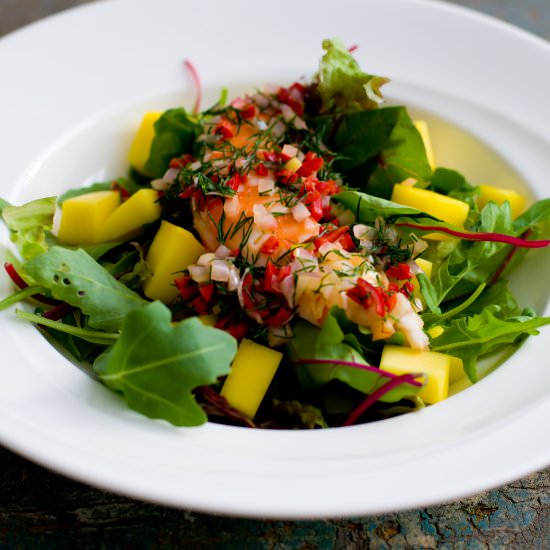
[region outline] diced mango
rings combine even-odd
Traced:
[[[287,170],[291,172],[297,172],[300,168],[302,166],[302,162],[296,157],[294,157],[289,160],[286,163],[284,167]]]
[[[99,233],[100,242],[126,240],[138,236],[142,231],[143,225],[156,221],[161,216],[161,208],[158,202],[158,194],[156,190],[152,189],[140,189],[120,206],[108,217]]]
[[[527,199],[522,195],[515,191],[510,189],[501,188],[484,184],[480,184],[480,193],[478,197],[478,204],[479,208],[483,208],[489,201],[493,201],[500,205],[507,201],[510,203],[512,218],[516,218],[525,210]]]
[[[427,260],[420,258],[416,258],[415,262],[423,271],[427,278],[431,278],[432,269],[433,267],[433,263]],[[420,284],[416,276],[414,276],[411,281],[414,288],[413,292],[415,297],[422,299],[422,296],[420,290]]]
[[[415,120],[414,124],[422,139],[425,149],[428,162],[433,171],[436,166],[435,162],[435,158],[431,141],[431,138],[427,123],[423,120]]]
[[[157,112],[147,112],[143,118],[140,126],[135,136],[129,151],[128,158],[129,163],[133,168],[142,173],[145,173],[145,164],[149,157],[152,142],[155,134],[154,131],[154,124],[163,113]]]
[[[232,365],[232,369],[225,382],[221,391],[221,395],[226,398],[230,405],[252,419],[253,419],[262,400],[273,378],[282,358],[282,353],[244,338],[240,344]]]
[[[153,274],[143,283],[143,290],[146,296],[153,300],[159,300],[167,304],[172,303],[178,294],[178,290],[173,283],[177,273],[187,268],[190,264],[194,263],[199,256],[206,251],[203,247],[189,231],[163,220],[150,246],[145,260]]]
[[[417,258],[416,260],[415,258],[415,263],[419,266],[427,277],[427,278],[431,278],[432,271],[433,267],[433,263],[431,261],[421,258]]]
[[[443,334],[444,330],[442,326],[437,325],[432,327],[426,331],[430,337],[430,338],[434,339],[438,337],[442,334]]]
[[[418,394],[426,403],[431,404],[444,400],[448,396],[451,373],[456,377],[462,368],[462,360],[449,355],[436,352],[416,350],[400,346],[386,345],[383,350],[379,368],[396,374],[417,373],[425,373],[428,381]]]
[[[78,196],[65,200],[61,207],[61,220],[58,234],[58,238],[61,243],[69,245],[76,245],[93,244],[99,242],[101,228],[105,222],[120,204],[120,194],[116,191],[99,191]]]
[[[395,184],[393,190],[391,200],[397,203],[419,209],[448,223],[457,227],[462,228],[467,218],[469,211],[469,205],[463,201],[432,191],[403,184]]]

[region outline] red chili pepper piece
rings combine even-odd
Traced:
[[[264,254],[270,255],[274,253],[277,249],[279,246],[279,240],[276,236],[272,235],[264,242],[264,243],[260,249],[260,252]]]
[[[275,172],[275,177],[279,183],[287,185],[292,184],[296,182],[298,178],[298,174],[286,169],[282,169]]]
[[[308,208],[312,217],[313,217],[315,221],[319,221],[324,215],[322,202],[322,198],[321,194],[316,191],[311,192],[307,193],[303,200],[304,203]]]
[[[214,283],[210,282],[211,283],[202,284],[198,287],[198,291],[207,304],[210,304],[212,300],[215,289],[215,287]]]
[[[406,263],[402,263],[395,265],[391,266],[386,270],[386,274],[391,278],[399,280],[406,280],[412,278],[413,274],[411,271],[410,266]]]
[[[222,140],[231,138],[235,136],[233,125],[226,119],[222,119],[217,125],[214,130],[214,134],[220,135]]]
[[[176,279],[174,283],[178,290],[180,295],[184,300],[188,301],[195,297],[198,291],[198,286],[196,282],[189,276],[183,276]]]
[[[308,152],[305,157],[300,167],[297,172],[300,176],[305,177],[310,176],[320,170],[324,164],[324,162],[322,158],[315,155],[314,153]]]
[[[255,171],[258,176],[263,177],[267,176],[268,174],[268,170],[264,164],[263,163],[259,163],[255,168]]]
[[[274,314],[267,316],[263,319],[264,323],[268,326],[275,326],[273,327],[281,326],[289,321],[292,315],[292,310],[286,306],[281,306],[278,311]]]
[[[197,295],[191,302],[191,305],[195,311],[199,314],[204,315],[208,313],[208,305],[205,300],[201,296]]]
[[[248,120],[253,119],[256,115],[256,106],[252,104],[250,104],[245,107],[243,107],[240,111],[240,115],[243,119]]]

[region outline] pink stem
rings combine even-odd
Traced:
[[[356,368],[364,370],[389,378],[390,380],[394,380],[401,377],[400,376],[374,366],[353,362],[332,359],[303,359],[292,362],[296,365],[305,364],[331,364]],[[412,379],[409,383],[414,386],[421,387],[422,383],[416,381],[413,376]]]
[[[520,238],[498,233],[483,232],[475,233],[456,231],[445,227],[424,225],[409,223],[396,223],[395,225],[409,228],[433,231],[442,232],[467,240],[480,241],[499,242],[519,247],[530,248],[542,248],[550,245],[550,240],[533,240],[531,241]]]
[[[366,410],[372,406],[384,395],[399,385],[406,383],[412,383],[414,380],[413,375],[409,374],[403,374],[387,382],[371,394],[367,396],[365,400],[361,402],[359,406],[354,409],[346,419],[343,424],[343,426],[349,426],[354,424]]]
[[[202,86],[198,71],[197,70],[190,60],[185,60],[184,63],[185,68],[189,71],[193,81],[196,93],[196,98],[195,103],[193,109],[194,116],[200,112],[200,107],[202,100]]]

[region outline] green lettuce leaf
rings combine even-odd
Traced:
[[[145,170],[147,174],[152,177],[158,178],[162,177],[168,168],[171,159],[186,153],[191,153],[196,139],[202,133],[202,126],[190,115],[182,108],[176,108],[165,111],[155,123],[154,128],[155,135],[152,142],[149,157],[145,164]]]
[[[231,363],[237,348],[235,339],[225,332],[205,325],[197,318],[189,318],[172,327],[170,310],[160,302],[154,302],[143,308],[130,312],[124,322],[120,338],[112,348],[98,358],[94,365],[95,372],[108,387],[123,394],[128,405],[135,410],[151,418],[164,419],[177,426],[195,426],[207,422],[206,415],[193,396],[192,391],[197,387],[215,383],[219,377],[229,373]]]
[[[317,77],[318,85],[316,89],[321,101],[321,113],[330,112],[334,114],[373,109],[383,100],[379,88],[390,80],[389,79],[364,73],[357,62],[347,48],[337,39],[323,40],[322,47],[326,52],[321,60]]]
[[[481,313],[459,318],[449,323],[442,334],[431,342],[431,349],[438,352],[445,353],[462,358],[466,374],[474,382],[478,380],[477,367],[477,362],[480,357],[500,349],[503,345],[517,343],[523,338],[529,335],[539,334],[537,329],[550,323],[550,317],[534,317],[530,315],[523,315],[504,320],[497,317],[497,312],[490,306],[484,309]]]
[[[20,206],[13,206],[6,203],[2,209],[2,216],[10,232],[10,238],[15,243],[24,259],[29,259],[45,252],[48,248],[46,240],[47,232],[52,230],[56,205],[55,204],[55,197],[46,197],[48,198],[37,199]]]
[[[321,328],[316,327],[304,321],[298,321],[294,328],[294,336],[287,347],[290,358],[294,361],[305,361],[309,359],[322,360],[336,360],[367,365],[365,358],[349,343],[357,340],[353,335],[345,335],[334,316],[329,314]],[[303,384],[314,388],[318,388],[326,385],[333,380],[338,380],[359,391],[368,394],[373,392],[388,380],[383,374],[359,368],[334,364],[325,364],[308,363],[297,365],[298,372]],[[417,393],[419,388],[408,384],[404,384],[395,388],[383,396],[381,401],[394,402]]]
[[[134,309],[144,307],[148,302],[136,293],[117,280],[83,250],[72,250],[60,247],[52,247],[50,250],[26,262],[23,266],[23,272],[40,286],[49,290],[53,297],[76,307],[89,317],[89,325],[93,328],[109,331],[116,331],[121,328],[123,320],[128,312]]]

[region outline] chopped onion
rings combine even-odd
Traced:
[[[206,266],[210,264],[215,258],[215,254],[213,253],[205,253],[200,256],[197,261],[196,264],[200,266]]]
[[[284,122],[280,120],[279,120],[271,127],[271,131],[273,136],[276,137],[280,137],[284,134],[286,130],[286,126]]]
[[[298,153],[298,149],[295,147],[291,145],[287,144],[285,144],[282,149],[282,154],[291,157],[295,157]]]
[[[207,282],[210,280],[210,266],[193,265],[189,265],[188,268],[189,273],[192,279],[198,283]]]
[[[277,226],[276,221],[273,215],[267,211],[267,210],[263,205],[259,204],[255,204],[253,207],[253,211],[254,221],[257,225],[264,229],[273,229]]]
[[[294,277],[292,274],[283,278],[280,284],[280,288],[290,308],[293,308],[294,304],[294,294],[295,286]]]
[[[220,259],[224,259],[228,258],[231,254],[231,250],[229,248],[222,244],[215,250],[215,254],[216,258]]]
[[[274,191],[275,187],[275,181],[269,178],[257,178],[258,192],[261,194],[269,193]]]
[[[296,221],[300,222],[308,218],[310,215],[309,209],[302,202],[298,202],[295,206],[292,207],[291,211],[293,216]]]
[[[212,262],[211,267],[211,272],[210,276],[212,281],[223,282],[227,282],[229,278],[229,266],[227,262],[223,260],[216,259]]]
[[[239,281],[240,281],[238,269],[233,265],[229,267],[229,274],[227,283],[227,289],[232,292],[238,289]]]
[[[191,162],[190,169],[194,171],[195,171],[199,170],[202,166],[202,164],[200,161],[196,161],[192,163]]]
[[[167,190],[169,186],[169,182],[163,179],[155,179],[150,182],[151,187],[156,190],[159,191],[163,191]]]
[[[169,168],[165,173],[162,179],[168,183],[172,183],[176,178],[180,170],[179,168]]]

